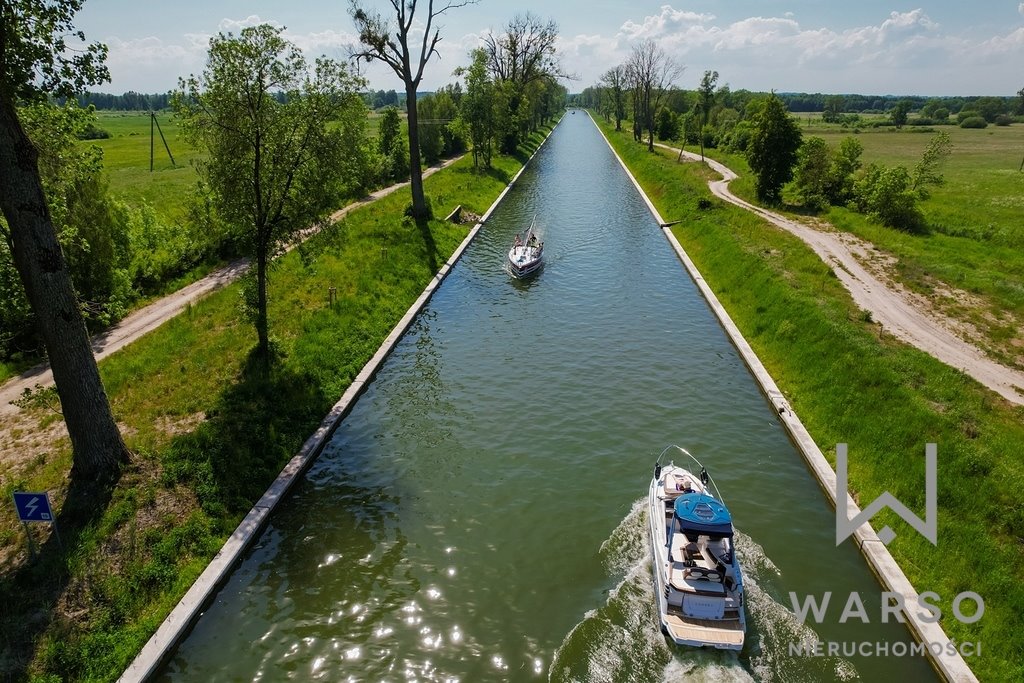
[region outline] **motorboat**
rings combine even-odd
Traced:
[[[540,241],[535,231],[536,215],[531,225],[524,236],[516,235],[516,239],[508,253],[508,263],[511,274],[518,278],[523,278],[539,270],[543,263],[543,249],[544,243]]]
[[[745,635],[745,612],[742,573],[735,546],[732,518],[707,470],[686,449],[673,445],[665,449],[656,462],[649,492],[648,511],[655,594],[662,631],[674,642],[681,645],[741,651]],[[671,461],[666,465],[661,462],[670,452],[684,456],[699,468],[698,474]]]

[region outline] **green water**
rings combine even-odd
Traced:
[[[904,626],[880,623],[879,586],[850,541],[836,548],[833,511],[634,189],[588,116],[567,115],[390,357],[303,481],[299,483],[158,678],[167,681],[457,681],[894,680],[935,680],[927,661],[911,656],[801,656],[790,652],[790,643],[818,637],[824,641],[911,642]],[[741,653],[701,651],[669,645],[657,627],[642,504],[656,456],[673,442],[686,447],[708,466],[734,516],[748,592],[746,646]],[[530,281],[514,281],[503,270],[503,259],[515,233],[528,227],[535,214],[545,244],[545,268]],[[822,624],[800,625],[790,607],[789,591],[802,596],[833,591],[833,603]],[[872,623],[837,623],[850,591],[859,591]]]

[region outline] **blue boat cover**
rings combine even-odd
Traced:
[[[675,516],[679,520],[681,531],[718,537],[732,537],[733,531],[731,520],[731,515],[726,507],[718,500],[708,494],[695,492],[682,495],[675,501]]]

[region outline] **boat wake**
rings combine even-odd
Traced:
[[[714,681],[814,681],[823,679],[850,680],[858,678],[852,664],[840,658],[795,658],[788,655],[789,642],[815,642],[817,638],[812,629],[800,623],[790,609],[774,598],[762,585],[770,586],[781,574],[756,541],[736,530],[737,550],[743,566],[749,635],[742,652],[678,647],[669,643],[659,628],[647,542],[646,499],[640,499],[603,544],[599,553],[610,576],[621,575],[621,581],[607,592],[606,604],[585,614],[583,620],[570,631],[552,657],[548,680],[559,683]]]

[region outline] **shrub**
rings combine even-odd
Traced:
[[[1001,114],[996,116],[994,121],[995,125],[1000,126],[1009,126],[1013,121],[1013,117],[1005,114]]]
[[[913,190],[911,175],[904,166],[884,167],[872,164],[865,171],[854,187],[855,200],[860,211],[868,214],[885,225],[909,232],[920,232],[923,228],[923,217],[917,204],[918,194]]]
[[[982,117],[981,113],[976,110],[966,110],[966,109],[957,114],[957,120],[958,124],[963,123],[963,121],[969,118]]]
[[[969,128],[982,129],[987,127],[988,123],[982,116],[973,116],[962,120],[959,124],[961,128]]]

